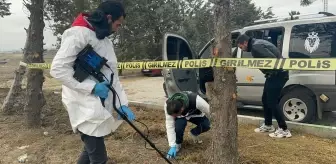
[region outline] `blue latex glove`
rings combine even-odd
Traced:
[[[99,96],[101,98],[107,98],[108,96],[108,94],[109,90],[107,86],[110,84],[106,81],[103,82],[99,83],[98,82],[95,86],[93,90],[94,95]]]
[[[126,106],[124,105],[120,107],[119,110],[120,111],[125,114],[126,114],[126,115],[128,119],[128,120],[133,121],[135,119],[135,115],[134,114],[131,110],[132,109],[130,109]],[[118,113],[118,119],[121,119],[121,117]]]
[[[167,158],[175,158],[177,153],[176,150],[176,146],[172,146],[169,151],[167,155]]]

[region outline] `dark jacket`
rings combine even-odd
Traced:
[[[199,115],[203,113],[198,109],[197,109],[196,105],[197,101],[196,103],[197,94],[189,91],[184,91],[184,92],[188,97],[189,101],[189,105],[184,110],[181,114],[181,115],[186,117],[192,115]]]
[[[259,39],[255,39],[251,38],[248,43],[248,50],[246,51],[251,52],[251,53],[254,58],[282,58],[282,56],[280,50],[273,44],[265,40]],[[264,69],[260,69],[260,71],[267,75],[271,74],[276,73],[283,70],[276,70]]]

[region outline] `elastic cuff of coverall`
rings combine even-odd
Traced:
[[[94,89],[96,84],[94,83],[90,84],[86,84],[88,85],[84,88],[87,89],[87,94],[89,95],[94,93]]]
[[[123,106],[129,107],[129,103],[127,99],[125,100],[123,100],[123,96],[120,96],[119,94],[119,96],[121,99],[120,103],[122,104],[116,103],[120,105],[119,108],[117,104],[117,106],[119,109],[122,105]],[[117,100],[119,103],[118,99]]]

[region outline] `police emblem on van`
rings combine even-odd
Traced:
[[[311,53],[317,50],[319,46],[320,40],[318,36],[318,33],[314,32],[310,32],[312,33],[308,33],[308,37],[306,38],[305,43],[304,45],[306,50],[310,53]]]

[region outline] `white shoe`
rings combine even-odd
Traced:
[[[193,135],[190,131],[189,134],[193,140],[195,144],[196,143],[198,143],[199,144],[204,142],[198,137],[200,136],[197,136]]]
[[[278,128],[274,133],[270,133],[269,136],[273,138],[288,138],[292,137],[292,136],[289,130],[287,129],[288,130],[284,130],[280,128]]]
[[[274,132],[275,130],[276,129],[272,126],[274,125],[268,126],[264,124],[263,123],[260,127],[255,129],[254,131],[258,133],[270,132]]]

